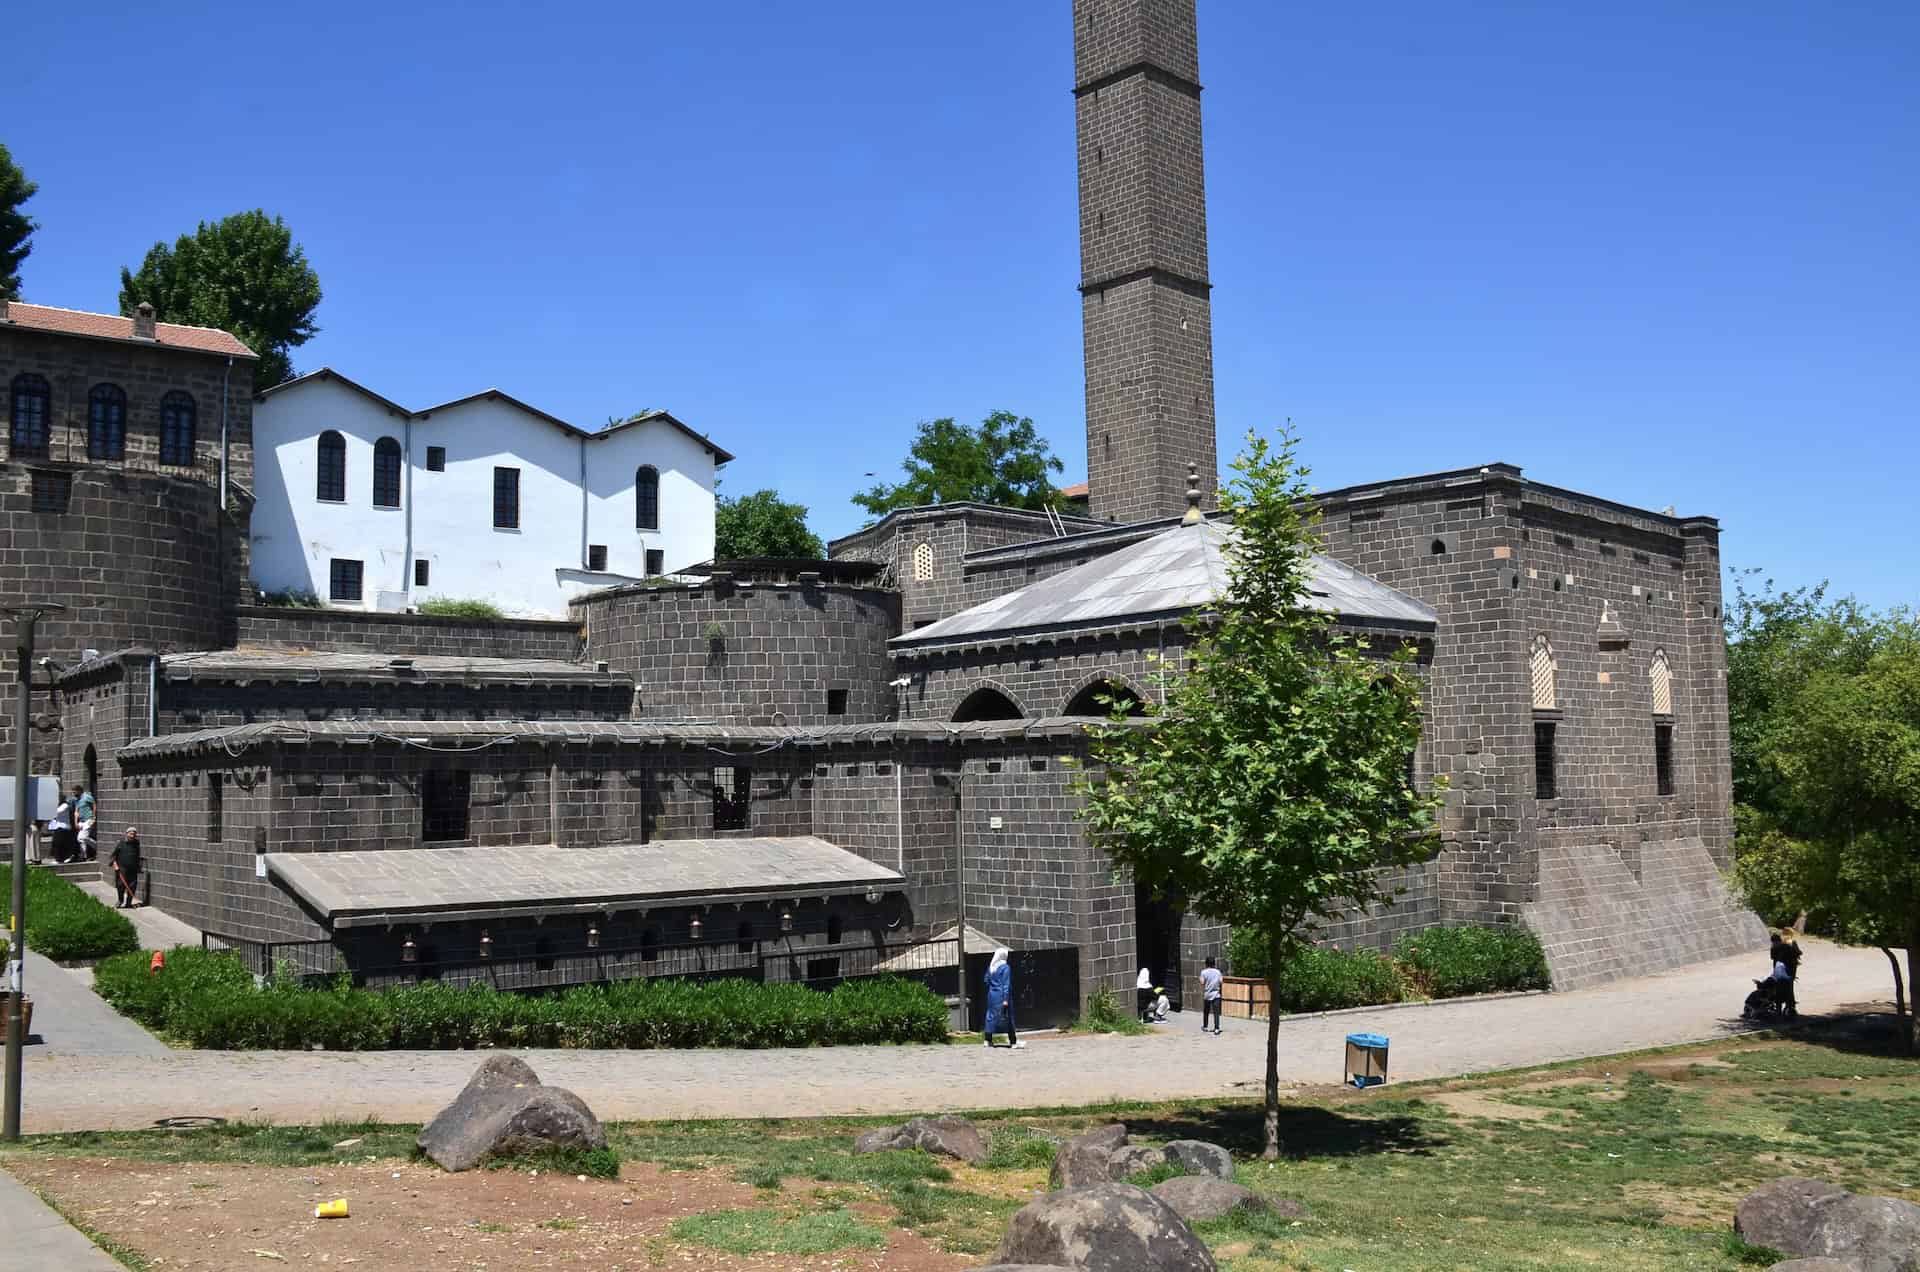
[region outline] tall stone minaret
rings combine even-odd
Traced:
[[[1210,505],[1217,473],[1207,246],[1195,0],[1072,0],[1074,18],[1084,346],[1090,510],[1094,516],[1119,522],[1178,516],[1184,509],[1188,466],[1197,466]]]

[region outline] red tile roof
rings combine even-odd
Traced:
[[[257,356],[243,342],[224,330],[160,322],[155,324],[155,338],[151,341],[135,338],[132,318],[16,302],[5,305],[5,322],[15,326],[51,332],[164,347],[172,347],[207,353],[253,359]]]
[[[1058,493],[1070,499],[1083,498],[1089,496],[1089,483],[1082,482],[1060,488]]]

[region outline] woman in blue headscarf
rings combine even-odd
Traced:
[[[986,1001],[986,1020],[984,1030],[984,1046],[992,1047],[994,1034],[1003,1030],[1008,1036],[1010,1048],[1024,1048],[1025,1044],[1018,1040],[1011,998],[1011,973],[1008,950],[1003,947],[995,950],[985,979]]]

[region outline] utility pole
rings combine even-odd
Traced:
[[[0,1139],[17,1143],[21,1135],[22,1052],[24,1043],[24,969],[26,887],[26,845],[29,810],[30,754],[30,696],[35,627],[40,617],[64,611],[65,607],[54,602],[26,606],[0,608],[0,612],[15,619],[19,684],[14,723],[15,762],[11,886],[11,919],[7,973],[8,1006],[6,1016],[4,1096],[4,1123]]]

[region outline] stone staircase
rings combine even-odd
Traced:
[[[32,868],[47,871],[78,885],[98,881],[103,877],[103,871],[107,868],[105,859],[62,863],[46,860],[35,864]]]

